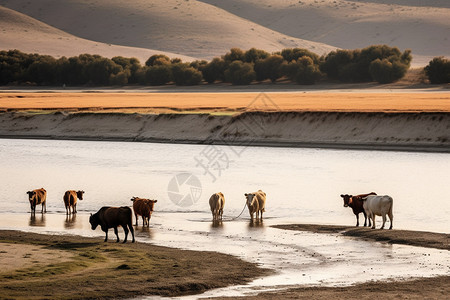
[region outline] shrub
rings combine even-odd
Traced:
[[[262,81],[266,79],[270,79],[273,83],[278,79],[283,76],[282,68],[285,61],[281,55],[272,55],[272,56],[256,61],[254,68],[256,75],[256,80]]]
[[[377,59],[372,61],[369,68],[370,74],[373,79],[381,84],[394,82],[398,80],[403,77],[406,73],[408,66],[404,64],[397,60],[398,61],[391,62],[387,59]]]
[[[224,75],[227,82],[230,82],[234,85],[246,85],[251,83],[256,77],[255,72],[253,69],[253,65],[249,63],[245,63],[241,61],[233,61],[228,67],[225,71]]]
[[[298,48],[286,48],[281,51],[281,55],[287,62],[296,61],[300,58],[305,57],[309,57],[313,60],[314,64],[319,64],[320,60],[320,57],[316,54],[306,49]]]
[[[443,57],[435,57],[429,63],[424,69],[427,76],[430,81],[430,83],[435,84],[450,83],[450,60],[447,59]]]
[[[151,66],[146,69],[145,74],[145,79],[143,83],[145,84],[156,85],[163,85],[168,83],[173,80],[172,79],[172,73],[170,65],[154,65],[156,66]]]
[[[126,58],[121,56],[117,56],[112,58],[112,61],[121,66],[122,66],[123,70],[127,70],[129,71],[125,73],[128,74],[127,82],[130,83],[138,83],[139,81],[139,77],[138,72],[140,72],[142,68],[142,67],[138,59],[133,57],[134,58]]]
[[[255,63],[259,60],[268,58],[270,55],[269,53],[263,50],[258,49],[254,48],[250,48],[252,49],[247,50],[244,55],[244,62]]]
[[[231,48],[229,52],[224,55],[223,58],[228,64],[234,61],[238,61],[237,60],[241,61],[245,61],[245,55],[244,51],[239,48]]]
[[[313,84],[318,81],[321,77],[321,73],[318,65],[314,63],[313,59],[307,56],[304,56],[297,60],[292,62],[285,66],[285,72],[288,77],[293,81],[299,84]]]
[[[224,74],[226,67],[226,63],[223,59],[219,58],[214,58],[213,60],[201,68],[202,75],[206,82],[211,83],[215,82],[217,80],[224,80]]]
[[[179,63],[181,64],[176,64],[172,65],[172,71],[173,81],[174,81],[176,85],[198,85],[202,80],[202,73],[198,70],[192,67],[188,64],[187,64]]]
[[[162,65],[171,64],[171,61],[169,57],[165,55],[161,54],[155,54],[157,55],[152,55],[145,63],[146,66]]]

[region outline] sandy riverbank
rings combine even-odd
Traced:
[[[0,93],[0,136],[4,138],[23,138],[105,140],[153,142],[212,144],[254,146],[310,147],[424,151],[450,151],[450,97],[448,93],[386,93],[382,92],[368,93],[339,93],[327,92],[289,93],[159,93],[154,94],[132,93]]]

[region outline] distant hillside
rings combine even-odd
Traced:
[[[324,43],[347,49],[361,48],[372,44],[385,44],[398,47],[402,50],[411,49],[414,57],[413,64],[425,64],[434,56],[450,56],[450,0],[354,0],[350,1],[342,0],[230,0],[225,1],[217,0],[202,0],[202,2],[214,5],[239,16],[276,31],[295,37]]]
[[[130,1],[108,0],[64,0],[0,0],[0,5],[13,9],[73,35],[89,40],[126,46],[153,49],[178,53],[199,58],[211,58],[225,53],[232,47],[239,47],[243,49],[254,47],[264,49],[271,52],[276,51],[289,47],[299,47],[308,49],[319,54],[327,53],[336,47],[328,45],[295,38],[264,27],[216,7],[199,1],[191,0],[172,0],[158,1],[136,0]]]
[[[98,54],[110,58],[114,56],[136,57],[140,60],[142,64],[153,54],[162,52],[156,50],[119,46],[91,41],[79,38],[22,14],[17,12],[0,6],[0,50],[5,50],[18,49],[24,52],[31,53],[47,54],[55,57],[68,56],[76,56],[83,53]],[[193,58],[171,53],[164,53],[171,57],[179,57],[185,60],[193,60]]]

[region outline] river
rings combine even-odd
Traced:
[[[72,234],[103,237],[101,230],[91,231],[88,222],[88,215],[107,205],[118,206],[131,204],[130,197],[135,196],[158,199],[149,229],[137,228],[137,241],[195,250],[210,250],[228,253],[276,270],[276,275],[256,280],[249,285],[211,291],[205,295],[239,295],[286,285],[304,284],[339,285],[371,280],[449,274],[450,256],[447,251],[369,242],[333,235],[285,231],[269,227],[275,224],[302,223],[353,225],[357,222],[350,208],[344,208],[340,194],[375,192],[392,196],[394,200],[394,229],[431,231],[449,233],[450,193],[450,154],[432,153],[254,147],[250,145],[226,146],[109,142],[0,139],[0,188],[2,195],[0,202],[0,229],[13,229],[56,234]],[[245,206],[244,194],[261,189],[268,194],[263,224],[251,224],[246,210],[239,216]],[[43,187],[47,190],[47,214],[30,217],[26,191]],[[208,201],[211,194],[220,191],[224,193],[226,201],[223,225],[212,227]],[[62,196],[68,189],[85,190],[84,200],[78,203],[78,214],[75,218],[66,217]],[[378,216],[377,228],[382,221]]]

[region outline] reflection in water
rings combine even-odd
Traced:
[[[66,213],[66,218],[64,224],[64,228],[68,229],[73,228],[75,227],[76,219],[76,214],[72,214],[68,215]]]
[[[223,224],[222,220],[213,220],[211,226],[213,228],[218,228],[223,226]]]
[[[30,216],[29,225],[30,226],[45,227],[46,223],[45,216],[44,214],[40,214],[40,216],[36,217],[36,215],[32,213]]]
[[[263,220],[255,221],[250,220],[249,223],[249,228],[257,228],[259,227],[263,228],[264,226]]]
[[[135,235],[144,236],[150,239],[153,239],[153,233],[150,227],[144,226],[141,227],[135,226],[134,225]]]

